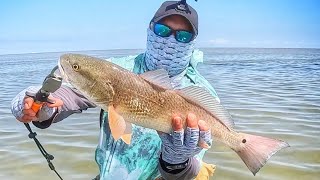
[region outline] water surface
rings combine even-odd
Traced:
[[[238,156],[231,150],[219,143],[215,143],[213,148],[207,152],[204,161],[218,165],[213,179],[261,179],[270,180],[319,179],[320,173],[320,49],[218,49],[203,49],[205,56],[205,63],[198,66],[200,71],[215,88],[223,104],[229,111],[235,120],[236,130],[281,139],[286,141],[292,146],[279,152],[269,160],[267,164],[254,177]],[[27,137],[28,133],[23,124],[17,122],[11,114],[10,107],[11,101],[16,94],[30,85],[40,85],[45,77],[56,64],[58,57],[63,53],[43,53],[39,54],[0,55],[0,179],[12,179],[17,180],[28,179],[39,180],[45,177],[49,180],[57,180],[56,175],[50,171],[45,159],[41,155],[32,140]],[[98,123],[99,109],[91,109],[81,114],[76,114],[59,123],[52,125],[49,129],[43,130],[32,127],[37,131],[39,139],[48,151],[55,156],[53,163],[64,179],[90,179],[99,173],[94,160],[94,153],[98,140],[99,121]],[[104,58],[125,56],[144,52],[141,50],[112,50],[108,51],[92,51],[80,52],[86,54]]]

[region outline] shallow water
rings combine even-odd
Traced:
[[[318,179],[320,175],[320,67],[320,49],[203,49],[206,63],[199,65],[199,70],[210,82],[215,88],[222,102],[234,118],[237,130],[280,139],[287,141],[292,147],[284,149],[273,156],[263,168],[254,177],[238,156],[231,150],[219,143],[215,143],[213,148],[207,152],[204,161],[218,165],[213,179],[263,179],[267,180],[290,179]],[[32,179],[36,180],[45,178],[49,180],[54,180],[58,179],[54,173],[50,171],[45,159],[41,155],[33,141],[27,137],[28,133],[23,124],[17,122],[11,114],[10,107],[12,98],[20,91],[30,85],[40,85],[44,78],[56,64],[60,53],[43,53],[40,54],[0,55],[0,179]],[[99,114],[99,109],[91,109],[81,114],[76,114],[59,123],[52,125],[49,129],[43,130],[33,128],[37,132],[39,140],[43,143],[47,151],[55,156],[53,162],[57,170],[64,179],[90,179],[99,173],[94,160],[94,151],[98,142]],[[99,57],[123,56],[142,52],[142,50],[113,50],[111,51],[87,51],[82,53]]]

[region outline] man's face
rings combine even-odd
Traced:
[[[178,15],[172,15],[167,17],[166,17],[159,21],[159,23],[169,26],[171,29],[176,30],[183,30],[191,32],[193,32],[193,31],[192,27],[190,23],[185,17]]]
[[[172,15],[155,22],[151,22],[149,27],[151,31],[148,31],[147,45],[146,58],[146,64],[149,70],[152,70],[160,68],[165,69],[168,73],[170,77],[175,76],[179,74],[184,71],[190,62],[192,53],[194,49],[194,44],[192,41],[194,38],[194,34],[193,29],[191,24],[185,17],[178,15]],[[178,42],[176,43],[174,42],[174,38]],[[153,33],[149,32],[153,31]],[[162,38],[164,39],[157,39]]]

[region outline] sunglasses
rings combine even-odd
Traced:
[[[189,43],[193,38],[193,33],[188,31],[182,30],[174,30],[170,28],[170,27],[163,24],[158,23],[154,23],[152,26],[154,27],[152,28],[155,34],[162,37],[169,37],[173,32],[174,34],[175,39],[179,42],[185,43]]]

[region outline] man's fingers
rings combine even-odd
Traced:
[[[198,120],[195,114],[191,113],[190,112],[187,116],[187,126],[191,128],[198,129]]]
[[[202,148],[209,149],[211,147],[212,143],[211,133],[210,128],[206,122],[202,120],[199,120],[199,123],[198,123],[200,131],[200,134],[198,146]]]
[[[55,103],[52,104],[48,103],[46,103],[48,107],[52,108],[55,107],[61,107],[63,105],[63,101],[60,99],[56,98],[51,95],[50,94],[48,98]],[[24,100],[24,109],[30,109],[32,106],[34,102],[33,98],[26,96]]]
[[[60,99],[56,98],[51,95],[48,97],[51,101],[55,102],[53,104],[47,103],[47,106],[51,108],[56,107],[61,107],[63,105],[63,101]]]
[[[172,126],[174,131],[179,131],[183,130],[182,118],[178,116],[175,116],[172,120]]]
[[[195,114],[191,113],[190,112],[187,116],[187,127],[188,125],[186,132],[184,140],[184,143],[186,147],[194,149],[197,146],[199,138],[199,133],[198,120]]]
[[[171,137],[172,137],[172,142],[176,148],[183,146],[183,145],[191,149],[200,148],[198,147],[205,148],[210,148],[210,147],[212,143],[211,134],[209,125],[204,121],[202,120],[198,120],[195,114],[191,113],[190,112],[187,116],[186,122],[187,126],[186,132],[184,132],[183,127],[183,122],[180,116],[174,116],[172,120],[173,133]]]
[[[201,131],[208,131],[209,129],[209,127],[205,121],[201,120],[199,120],[198,124],[200,132]]]
[[[36,116],[36,113],[31,109],[24,109],[23,112],[24,115],[32,116]]]
[[[33,116],[24,115],[23,117],[22,115],[21,121],[25,123],[29,123],[29,122],[37,120],[37,117]]]
[[[179,116],[174,116],[172,120],[172,126],[173,130],[172,135],[172,143],[173,143],[175,147],[179,147],[183,146],[184,133],[183,129],[182,118]]]
[[[187,128],[184,140],[184,145],[189,148],[193,149],[197,146],[199,139],[199,130],[198,128],[196,129],[188,127]]]
[[[24,109],[30,109],[31,108],[34,101],[33,98],[29,97],[26,96],[24,100]]]

